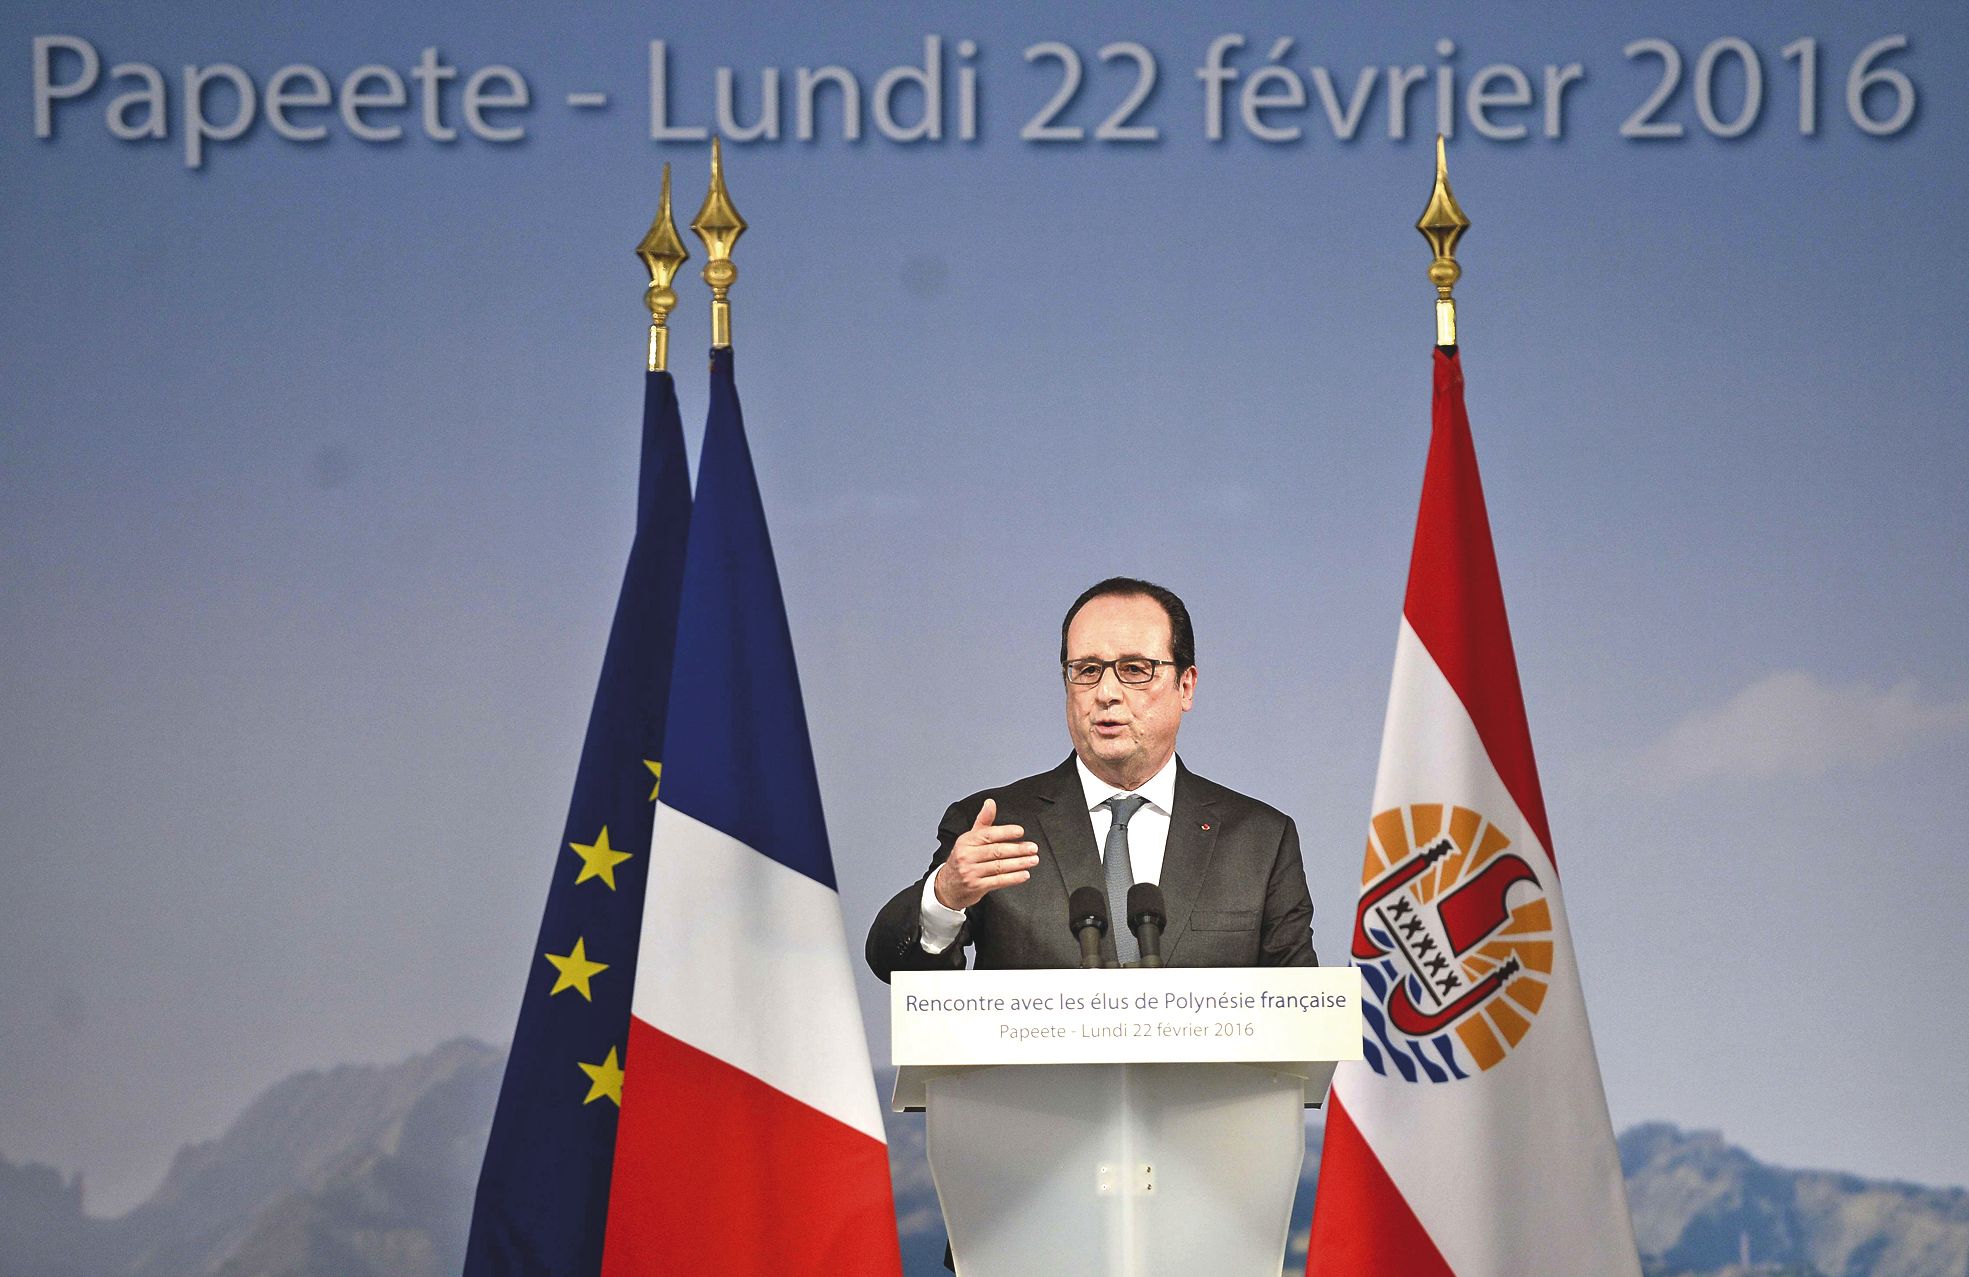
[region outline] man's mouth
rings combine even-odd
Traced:
[[[1092,725],[1097,734],[1105,736],[1118,736],[1126,731],[1127,725],[1124,721],[1111,719],[1095,719]]]

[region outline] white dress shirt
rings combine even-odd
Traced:
[[[1113,797],[1137,795],[1146,800],[1128,823],[1128,844],[1134,881],[1159,883],[1173,808],[1177,761],[1173,754],[1160,770],[1138,789],[1131,791],[1115,787],[1095,776],[1078,756],[1074,759],[1093,828],[1096,847],[1104,854],[1106,839],[1113,822],[1112,809],[1104,805]],[[925,879],[920,916],[920,944],[925,953],[940,954],[956,939],[967,917],[963,911],[947,908],[935,895],[935,873]]]

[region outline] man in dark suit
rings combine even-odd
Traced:
[[[1174,755],[1180,719],[1192,707],[1197,678],[1192,624],[1182,600],[1162,587],[1131,578],[1110,578],[1083,592],[1063,620],[1061,658],[1073,756],[1052,770],[962,799],[946,810],[929,873],[885,904],[871,927],[865,952],[871,968],[886,982],[894,970],[962,969],[965,948],[975,946],[977,968],[1057,968],[1079,966],[1079,946],[1069,927],[1068,898],[1083,885],[1119,900],[1131,881],[1158,882],[1168,911],[1160,952],[1171,966],[1317,965],[1311,941],[1312,909],[1294,823],[1276,809],[1191,773]],[[1117,909],[1102,948],[1109,961],[1135,958],[1135,940]]]

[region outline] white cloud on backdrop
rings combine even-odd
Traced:
[[[1914,680],[1903,680],[1881,691],[1862,683],[1832,686],[1804,671],[1776,671],[1757,680],[1715,708],[1692,712],[1641,753],[1635,775],[1666,790],[1718,779],[1821,775],[1838,766],[1879,764],[1924,744],[1969,729],[1969,700],[1941,701],[1925,698]]]

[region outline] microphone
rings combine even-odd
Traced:
[[[1163,894],[1155,883],[1137,882],[1130,887],[1127,894],[1128,923],[1137,940],[1141,955],[1139,966],[1143,968],[1161,968],[1163,964],[1159,949],[1161,934],[1166,921],[1166,910]]]
[[[1109,919],[1107,901],[1102,892],[1092,886],[1083,886],[1072,892],[1069,902],[1070,928],[1078,938],[1081,952],[1081,968],[1086,969],[1097,969],[1102,966],[1101,939],[1108,929]]]

